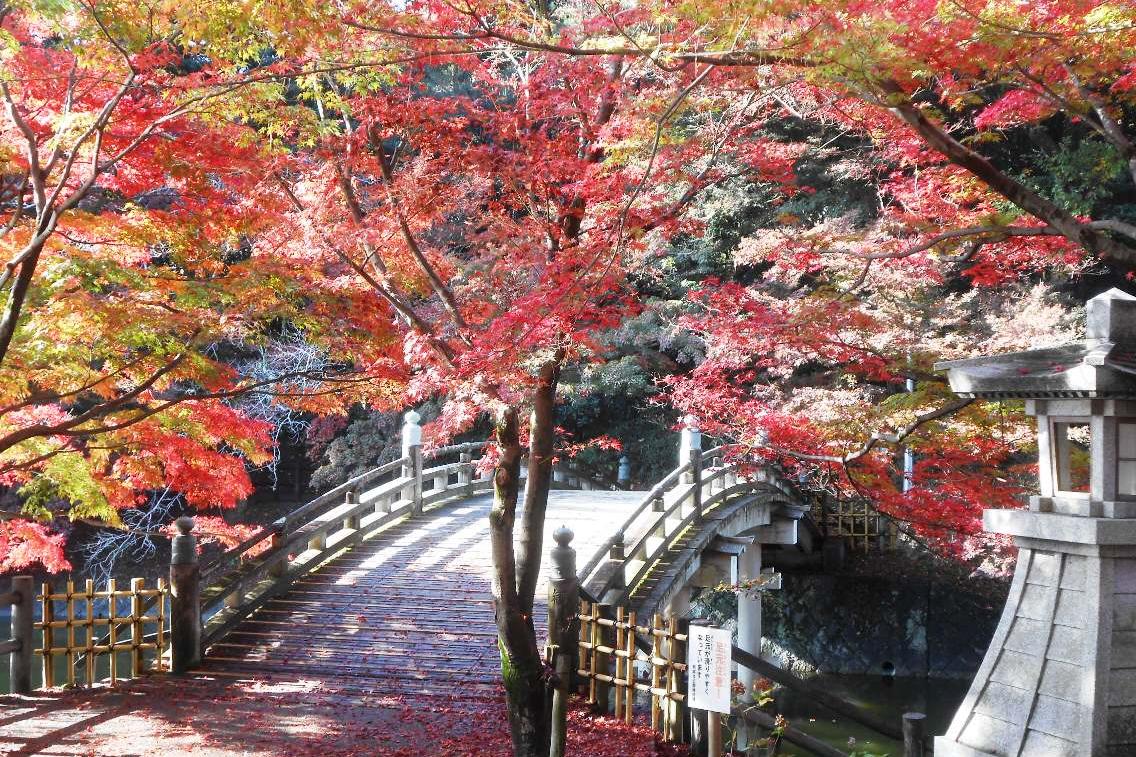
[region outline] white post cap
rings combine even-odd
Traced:
[[[682,429],[679,454],[679,465],[685,464],[688,458],[690,450],[701,450],[701,433],[698,427],[698,420],[694,415],[688,414],[683,419],[684,428]]]
[[[411,448],[421,445],[422,433],[422,429],[418,422],[421,420],[420,414],[413,410],[405,413],[401,436],[403,457],[408,455]]]

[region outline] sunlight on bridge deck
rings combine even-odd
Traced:
[[[487,719],[500,719],[499,663],[491,599],[488,519],[491,497],[484,495],[442,506],[397,524],[294,583],[289,591],[271,600],[210,649],[203,668],[187,679],[144,678],[110,690],[40,692],[17,708],[0,710],[0,753],[31,755],[156,755],[190,753],[200,756],[334,754],[414,754],[421,744],[457,727],[446,712],[468,711],[463,729]],[[575,532],[578,564],[585,564],[643,498],[643,492],[557,491],[551,492],[543,550],[547,557],[553,530],[565,524]],[[534,615],[539,626],[544,626],[546,586],[543,574]]]
[[[405,695],[451,698],[457,688],[474,700],[495,690],[499,665],[490,592],[491,576],[488,517],[492,497],[483,495],[444,506],[417,519],[405,521],[296,582],[288,593],[273,599],[210,650],[203,671],[219,676],[333,680],[340,687]],[[564,524],[573,530],[580,565],[590,559],[641,500],[643,492],[556,491],[551,492],[542,552],[552,548],[551,532]],[[539,627],[544,622],[545,575],[543,571],[534,616]]]

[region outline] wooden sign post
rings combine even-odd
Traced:
[[[705,621],[690,624],[687,653],[688,708],[707,711],[707,725],[706,732],[709,757],[721,757],[723,745],[720,714],[731,714],[731,658],[732,636],[729,630],[717,628]]]

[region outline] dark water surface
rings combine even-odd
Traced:
[[[921,712],[927,715],[927,733],[934,735],[943,734],[969,686],[969,680],[950,679],[902,678],[888,679],[878,676],[828,674],[819,676],[812,681],[835,694],[900,726],[903,712]],[[845,718],[837,716],[795,692],[783,690],[777,694],[776,711],[785,716],[792,726],[845,751],[849,750],[848,737],[856,738],[856,748],[873,754],[902,755],[902,744],[883,737]],[[780,755],[803,756],[809,753],[786,742]]]

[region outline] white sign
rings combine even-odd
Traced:
[[[732,635],[730,631],[691,624],[689,628],[687,664],[688,692],[688,707],[718,713],[729,714],[731,710],[731,649]]]

